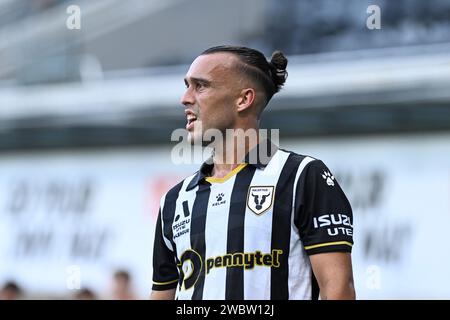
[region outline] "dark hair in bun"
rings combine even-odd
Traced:
[[[288,74],[286,70],[288,60],[281,51],[275,51],[272,56],[269,62],[266,58],[260,51],[248,47],[230,46],[217,46],[208,49],[203,52],[202,55],[224,52],[235,54],[239,59],[242,64],[238,66],[239,69],[255,82],[261,85],[265,92],[266,96],[266,102],[267,104],[274,94],[281,90],[287,78]]]
[[[269,63],[272,69],[272,79],[277,88],[277,92],[281,89],[285,82],[287,78],[288,74],[286,69],[288,61],[287,59],[281,51],[275,51],[272,55],[271,59]]]

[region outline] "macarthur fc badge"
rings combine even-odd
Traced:
[[[251,186],[248,191],[247,202],[247,207],[253,212],[258,215],[260,215],[265,212],[272,207],[273,202],[274,198],[274,186]]]

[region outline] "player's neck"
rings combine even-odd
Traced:
[[[244,162],[245,155],[259,143],[259,136],[260,135],[256,134],[255,138],[252,138],[243,140],[238,137],[234,137],[231,139],[225,139],[224,143],[220,145],[216,145],[214,148],[214,166],[210,176],[217,178],[221,178],[225,177],[225,176]],[[241,141],[245,141],[244,143]]]

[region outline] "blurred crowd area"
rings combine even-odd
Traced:
[[[64,81],[79,81],[87,77],[98,79],[103,72],[185,64],[204,48],[225,41],[229,43],[244,43],[266,52],[282,48],[286,54],[293,55],[443,43],[450,41],[450,2],[446,0],[396,0],[350,0],[344,1],[322,0],[232,0],[228,2],[199,0],[194,2],[174,0],[162,1],[131,0],[126,2],[115,0],[78,1],[56,0],[0,0],[0,51],[2,58],[0,65],[0,79],[8,79],[20,84],[52,83]],[[383,32],[367,32],[366,21],[369,14],[366,10],[369,5],[376,5],[381,8]],[[65,28],[66,8],[71,4],[80,6],[82,17],[81,29],[76,31]],[[188,29],[196,30],[196,33],[187,34]]]
[[[378,48],[394,46],[406,46],[444,42],[450,41],[450,1],[444,0],[423,1],[419,0],[378,1],[354,0],[344,2],[331,0],[321,1],[307,0],[303,1],[291,0],[283,0],[281,1],[271,1],[268,12],[266,40],[272,48],[283,47],[288,54],[298,54]],[[370,5],[379,5],[381,14],[383,32],[368,34],[364,27],[365,17],[360,13]]]
[[[72,294],[68,295],[63,295],[41,294],[28,291],[26,287],[14,280],[6,280],[0,288],[0,300],[18,300],[41,299],[54,299],[65,300],[69,299],[74,300],[133,300],[144,299],[137,294],[133,285],[133,278],[128,270],[118,269],[111,275],[110,292],[99,292],[97,288],[85,287],[81,287],[68,290]]]

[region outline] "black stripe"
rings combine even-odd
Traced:
[[[164,223],[164,235],[170,242],[173,248],[177,265],[179,264],[179,260],[177,254],[176,245],[173,239],[173,231],[172,227],[174,219],[176,208],[176,200],[178,199],[179,193],[183,184],[183,181],[167,192],[164,203],[163,213],[162,215]],[[182,280],[180,276],[180,284]]]
[[[288,158],[282,170],[276,186],[274,204],[272,224],[272,233],[271,246],[272,250],[283,250],[280,260],[280,267],[271,267],[271,300],[285,300],[289,299],[288,281],[289,275],[288,264],[288,260],[290,249],[291,221],[292,207],[293,190],[297,168],[304,157],[291,153]]]
[[[231,196],[228,222],[227,245],[227,253],[244,252],[244,225],[246,206],[246,197],[250,184],[255,172],[255,166],[247,166],[246,168],[238,173],[235,180]],[[244,300],[244,270],[242,266],[240,267],[227,267],[226,281],[225,300]]]
[[[193,205],[190,230],[191,248],[197,252],[201,257],[204,262],[206,249],[205,244],[205,232],[206,218],[210,193],[211,192],[209,182],[204,184],[200,184],[196,193],[196,197]],[[204,264],[193,291],[192,300],[201,300],[203,296],[203,292],[205,275],[205,267]]]

